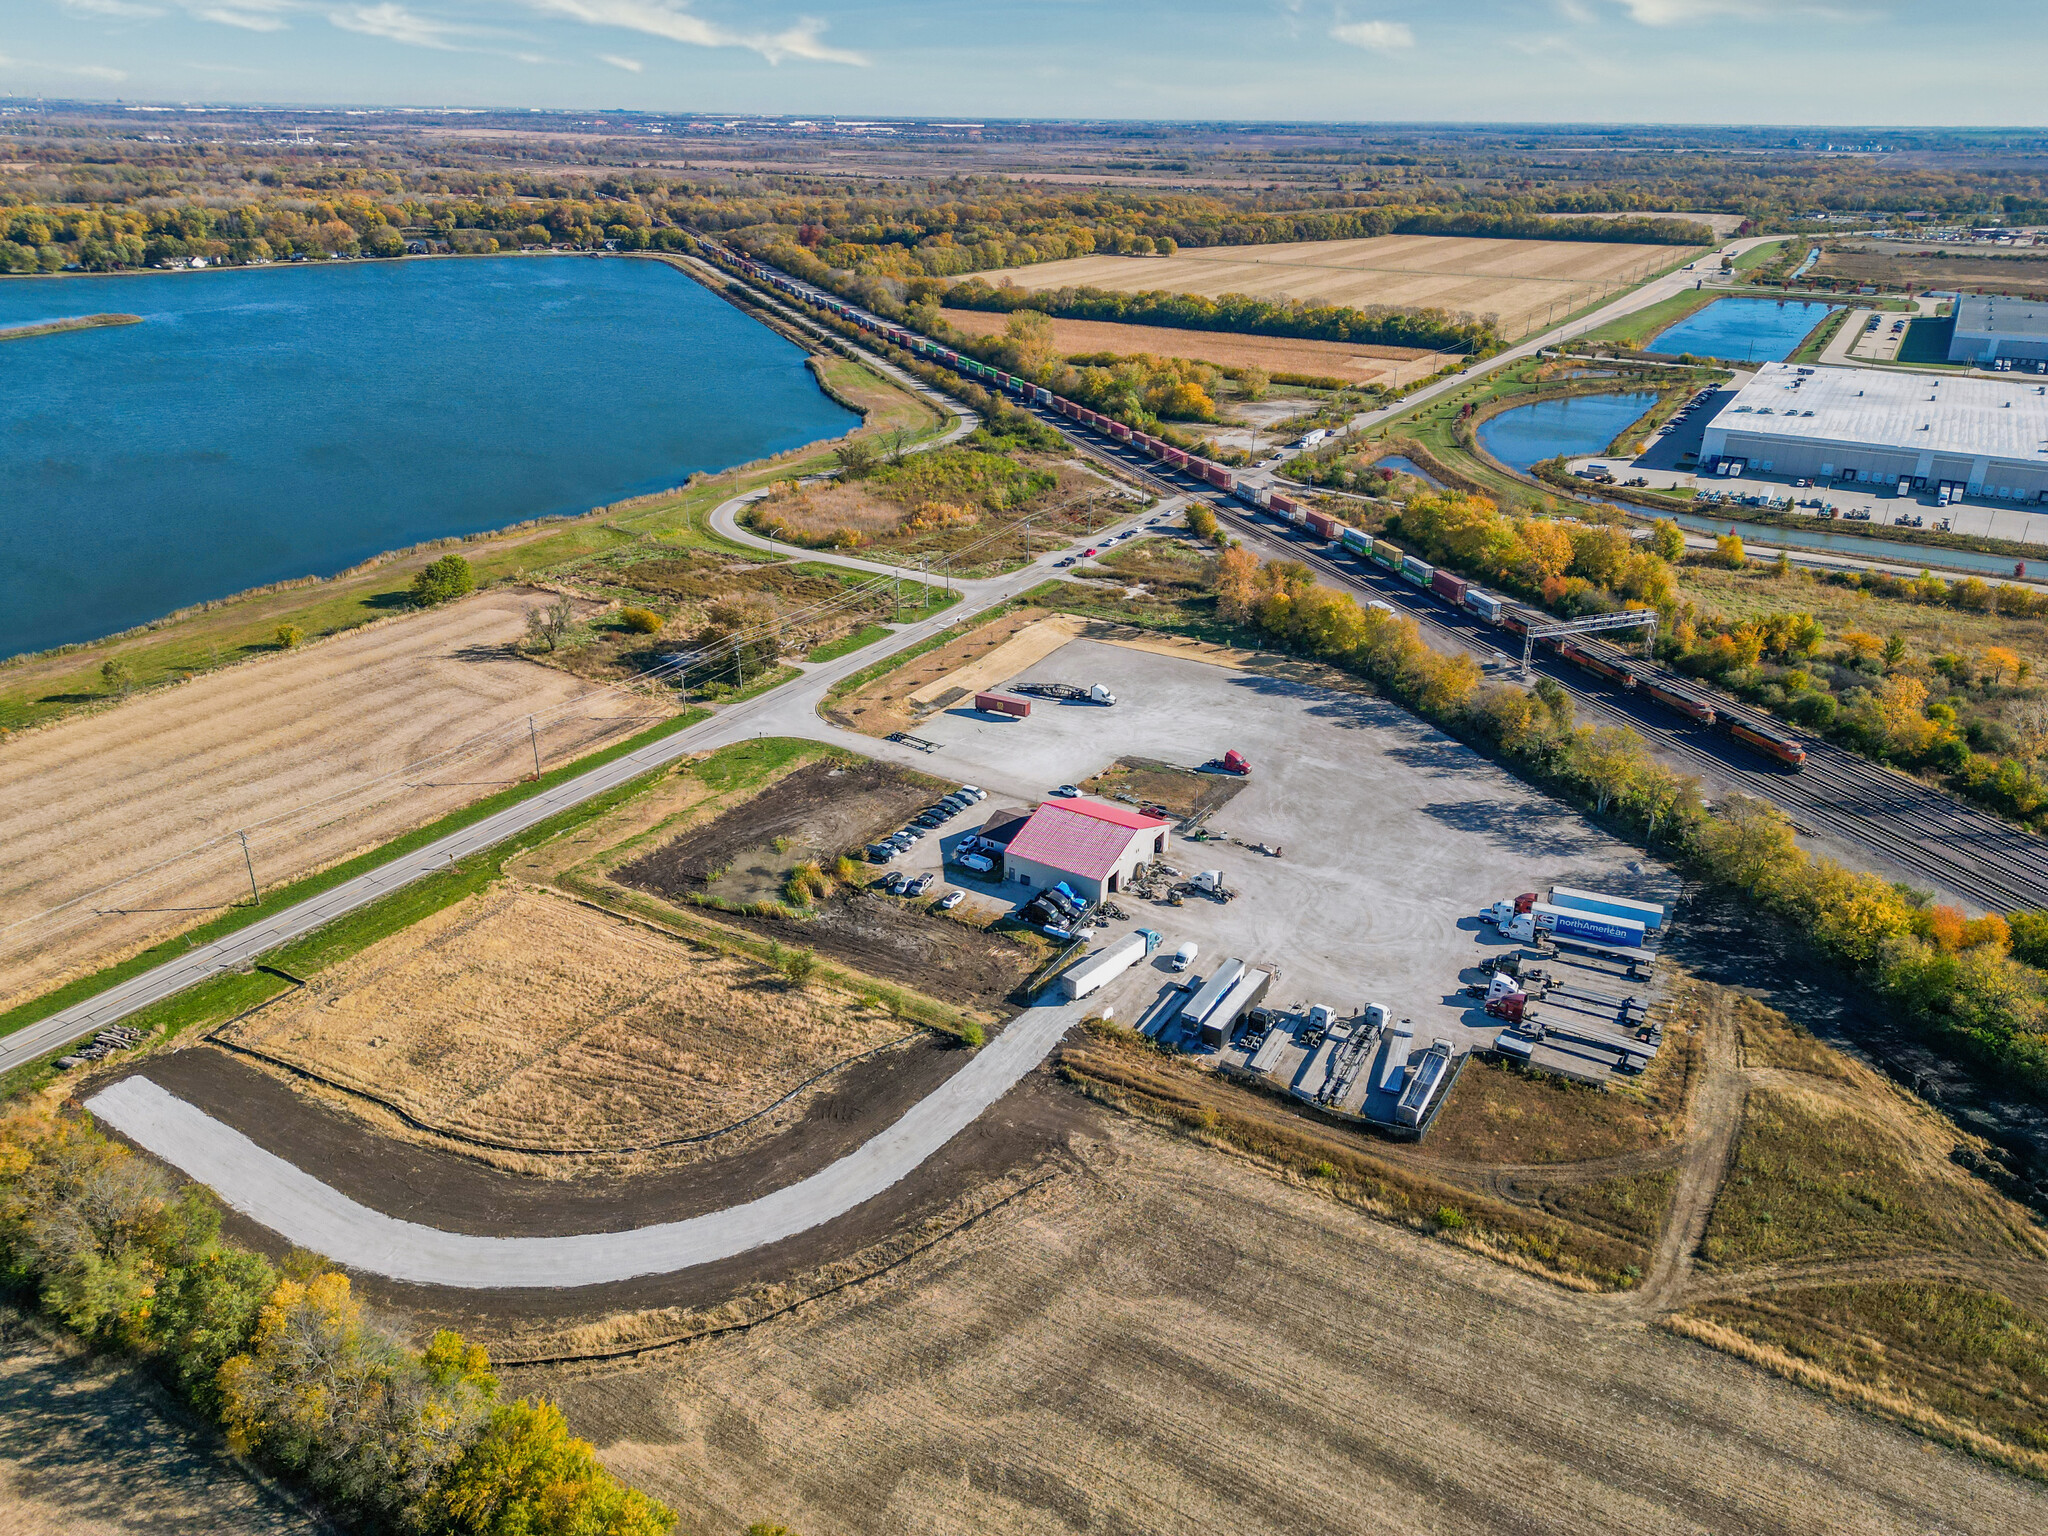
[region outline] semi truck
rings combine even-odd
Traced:
[[[1018,718],[1028,717],[1032,708],[1028,701],[992,692],[984,692],[974,695],[974,707],[977,711],[998,714]]]
[[[1664,925],[1666,914],[1663,905],[1634,900],[1576,888],[1552,887],[1549,905],[1607,917],[1627,919],[1640,923],[1647,932],[1659,932]]]
[[[1504,925],[1501,931],[1510,939],[1532,943],[1538,934],[1550,934],[1563,939],[1572,939],[1606,947],[1640,949],[1643,945],[1647,930],[1641,922],[1626,918],[1612,917],[1555,906],[1539,902]]]
[[[1054,983],[1063,1000],[1076,1001],[1094,991],[1143,960],[1156,950],[1161,940],[1160,933],[1141,928],[1113,946],[1087,957],[1061,974]]]
[[[1065,702],[1077,702],[1108,706],[1114,706],[1117,697],[1102,684],[1094,684],[1085,688],[1067,683],[1050,682],[1013,685],[1015,692]]]

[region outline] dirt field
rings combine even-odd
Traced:
[[[12,739],[0,748],[0,1006],[16,1001],[192,925],[249,890],[237,829],[247,829],[259,880],[268,888],[362,850],[531,774],[528,714],[538,717],[542,763],[551,766],[653,723],[670,711],[664,702],[606,691],[505,654],[536,594],[504,589],[212,674],[103,712]],[[211,849],[146,876],[139,872],[207,842]],[[481,744],[406,773],[400,770],[481,738]],[[68,910],[46,919],[36,915],[69,902]]]
[[[715,920],[788,945],[808,948],[859,973],[908,986],[934,998],[994,1015],[1038,960],[1035,949],[859,887],[840,888],[800,916],[761,912],[760,903],[780,903],[789,869],[803,858],[829,859],[901,824],[907,815],[936,797],[936,786],[883,764],[821,761],[792,772],[764,793],[608,872],[608,879],[683,906],[702,896],[747,911],[717,911]]]
[[[2048,255],[1993,256],[1965,250],[1944,257],[1907,241],[1895,251],[1860,249],[1824,253],[1813,275],[1876,285],[1885,291],[1951,289],[2034,297],[2048,296]]]
[[[1560,316],[1586,304],[1608,286],[1640,281],[1681,254],[1670,246],[1389,235],[1371,239],[1185,249],[1168,258],[1093,256],[978,274],[993,286],[1007,281],[1033,291],[1066,286],[1089,286],[1127,293],[1161,289],[1213,297],[1231,292],[1266,298],[1315,300],[1359,307],[1436,308],[1477,318],[1496,316],[1504,336],[1520,337],[1553,313]]]
[[[1144,806],[1160,806],[1177,817],[1190,817],[1222,808],[1244,785],[1245,780],[1217,774],[1200,774],[1184,768],[1147,759],[1127,757],[1078,786],[1091,795]]]
[[[331,1529],[324,1521],[310,1518],[249,1476],[201,1433],[169,1416],[161,1391],[134,1371],[92,1360],[74,1347],[53,1346],[9,1312],[0,1312],[0,1531],[9,1536],[145,1536],[176,1531],[205,1531],[222,1536],[306,1536]]]
[[[957,639],[902,664],[871,683],[828,704],[827,715],[835,723],[878,737],[911,727],[922,712],[911,696],[920,693],[934,694],[946,691],[945,686],[933,688],[952,674],[976,662],[1048,617],[1046,610],[1026,606],[971,629]],[[1008,671],[994,674],[995,679],[1012,675]]]
[[[1069,356],[1109,353],[1122,355],[1141,354],[1191,359],[1229,367],[1257,367],[1271,374],[1290,374],[1400,387],[1437,371],[1449,360],[1443,355],[1410,348],[1387,347],[1065,319],[1053,321],[1055,343]],[[946,309],[943,317],[956,329],[972,336],[1002,335],[1008,316],[991,312]]]
[[[907,1269],[751,1331],[639,1366],[521,1374],[520,1387],[553,1395],[616,1471],[677,1507],[687,1528],[734,1531],[755,1520],[783,1521],[811,1536],[864,1533],[1198,1533],[1713,1532],[2030,1533],[2048,1520],[2043,1491],[1843,1410],[1681,1340],[1647,1330],[1609,1298],[1573,1296],[1416,1235],[1367,1222],[1320,1196],[1147,1130],[1112,1124],[1088,1171],[988,1219]]]
[[[378,943],[222,1034],[222,1039],[387,1103],[433,1129],[511,1149],[621,1151],[683,1141],[721,1131],[775,1104],[801,1083],[905,1035],[903,1022],[828,987],[791,988],[762,964],[684,943],[548,894],[513,888],[471,899]]]

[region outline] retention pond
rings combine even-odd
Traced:
[[[200,273],[0,280],[0,327],[101,311],[138,313],[143,323],[11,342],[0,414],[7,491],[0,504],[0,657],[97,637],[257,585],[341,571],[381,552],[606,504],[850,430],[860,418],[822,393],[799,348],[667,266],[651,260],[510,257],[319,264]]]
[[[1525,473],[1534,465],[1560,455],[1570,458],[1599,453],[1617,436],[1646,413],[1659,397],[1651,391],[1610,394],[1586,394],[1549,399],[1503,412],[1478,425],[1479,444],[1500,463]]]
[[[1670,355],[1691,355],[1740,362],[1784,361],[1836,306],[1813,301],[1736,298],[1720,298],[1658,334],[1647,346],[1650,351]]]

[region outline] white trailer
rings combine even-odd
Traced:
[[[1074,1001],[1086,996],[1143,960],[1148,952],[1148,942],[1144,934],[1134,933],[1115,945],[1079,961],[1059,976],[1056,983],[1062,998],[1067,1001]]]
[[[1385,1031],[1387,1045],[1380,1083],[1381,1091],[1392,1093],[1400,1091],[1405,1076],[1413,1040],[1413,1027],[1409,1020],[1403,1019]]]
[[[1181,1007],[1179,1014],[1180,1022],[1191,1032],[1198,1033],[1203,1024],[1217,1009],[1246,970],[1242,959],[1227,958]]]
[[[1396,1118],[1402,1125],[1419,1126],[1426,1115],[1439,1089],[1448,1076],[1452,1049],[1450,1042],[1438,1038],[1415,1062],[1415,1071],[1396,1108]]]

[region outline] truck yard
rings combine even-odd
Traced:
[[[1145,926],[1164,934],[1156,955],[1101,989],[1101,1005],[1151,1035],[1176,1035],[1181,1005],[1232,956],[1269,977],[1262,1006],[1305,1034],[1307,1012],[1320,1004],[1347,1021],[1378,1005],[1391,1021],[1411,1020],[1419,1057],[1441,1038],[1455,1055],[1491,1048],[1505,1025],[1464,991],[1489,957],[1520,950],[1477,915],[1505,891],[1578,885],[1668,903],[1679,893],[1678,878],[1395,706],[1333,680],[1327,688],[1089,639],[1075,639],[1004,683],[1009,692],[1046,678],[1103,678],[1118,695],[1115,709],[1039,709],[1026,719],[999,719],[960,705],[928,717],[919,730],[940,746],[933,760],[1019,804],[1068,782],[1114,786],[1120,756],[1192,767],[1236,750],[1257,765],[1251,776],[1188,775],[1234,786],[1235,793],[1207,816],[1195,841],[1176,837],[1164,862],[1187,878],[1219,870],[1229,901],[1190,891],[1177,906],[1125,892],[1115,899],[1131,919],[1104,926],[1098,946]],[[1540,1045],[1543,1066],[1596,1075],[1600,1052],[1561,1040]],[[1014,905],[1030,892],[948,867],[946,878],[984,898]],[[1269,1060],[1264,1076],[1291,1084],[1316,1051],[1294,1043]],[[1200,952],[1187,974],[1170,970],[1174,949],[1192,941]],[[1339,1108],[1364,1108],[1367,1074],[1359,1070]],[[1257,1049],[1240,1038],[1216,1059],[1244,1067]],[[1393,1099],[1372,1095],[1375,1118],[1397,1124]],[[1575,955],[1558,970],[1602,969],[1606,962]]]

